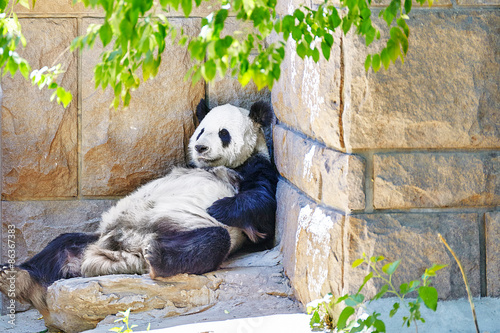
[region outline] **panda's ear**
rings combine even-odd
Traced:
[[[199,122],[201,123],[201,122],[206,115],[210,110],[204,99],[202,98],[199,103],[196,109],[196,115],[198,119]]]
[[[270,125],[274,117],[273,111],[271,105],[268,103],[261,101],[260,101],[253,104],[250,109],[249,117],[255,122],[265,127]]]

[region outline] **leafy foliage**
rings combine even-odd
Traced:
[[[85,35],[77,37],[71,44],[71,50],[90,48],[99,40],[105,48],[94,70],[95,86],[104,88],[111,87],[114,92],[113,106],[117,108],[122,102],[125,107],[129,105],[132,91],[138,88],[141,82],[156,76],[169,38],[181,46],[186,46],[194,63],[187,75],[195,82],[203,78],[207,81],[213,80],[217,74],[224,76],[228,74],[236,77],[243,86],[253,80],[259,89],[266,87],[272,88],[281,75],[280,66],[285,56],[285,43],[290,39],[294,41],[297,53],[301,58],[310,57],[317,63],[321,58],[330,59],[337,30],[346,35],[351,30],[364,38],[367,46],[381,37],[381,33],[372,22],[371,0],[326,0],[315,9],[302,6],[289,15],[279,16],[276,11],[277,0],[219,0],[215,10],[201,21],[201,31],[198,36],[192,36],[169,22],[165,14],[172,10],[181,10],[186,17],[190,15],[194,7],[200,7],[202,0],[72,0],[93,8],[99,7],[105,11],[104,23],[90,25]],[[387,68],[399,58],[403,62],[409,47],[408,39],[410,31],[406,21],[412,8],[412,0],[391,0],[390,4],[379,12],[379,16],[386,22],[389,32],[386,45],[380,53],[369,55],[365,61],[365,68],[377,71],[383,66]],[[1,45],[6,45],[0,55],[0,65],[13,75],[19,70],[27,79],[30,68],[27,62],[14,53],[19,44],[25,44],[17,18],[11,9],[10,15],[0,17]],[[55,80],[60,72],[60,67],[53,66],[31,75],[34,84],[54,90],[58,101],[66,106],[71,99],[71,94],[58,86]],[[239,24],[251,26],[251,31],[232,36],[223,33],[228,16],[235,16]],[[276,42],[269,43],[271,33],[283,37]],[[29,8],[28,0],[14,0],[13,4],[19,3]],[[3,12],[8,3],[4,0],[0,0]],[[426,0],[417,0],[421,6]],[[427,1],[431,6],[432,0]]]
[[[46,87],[54,91],[50,99],[52,100],[57,97],[57,102],[65,107],[71,102],[72,94],[56,83],[56,76],[64,72],[60,70],[61,65],[57,65],[50,68],[45,67],[39,70],[35,70],[30,74],[32,70],[27,60],[21,57],[16,50],[21,46],[26,47],[26,38],[22,35],[21,26],[17,16],[13,10],[15,4],[19,4],[26,8],[31,8],[27,0],[17,0],[9,2],[2,0],[0,4],[0,68],[3,76],[10,72],[12,78],[18,71],[26,79],[30,78],[33,85],[38,85],[39,89]],[[37,0],[33,0],[32,5],[33,7]]]
[[[402,306],[408,310],[409,315],[403,317],[403,326],[410,326],[412,322],[417,326],[417,320],[425,324],[425,319],[421,316],[420,309],[422,303],[428,308],[436,312],[438,297],[437,290],[431,286],[431,277],[435,276],[437,271],[448,265],[435,265],[426,269],[420,280],[414,280],[408,283],[402,283],[397,290],[392,281],[392,278],[400,264],[400,260],[385,264],[380,269],[380,263],[386,259],[382,256],[375,256],[368,258],[363,252],[363,257],[354,261],[352,265],[354,268],[364,264],[368,266],[369,271],[364,278],[361,286],[354,295],[347,294],[341,297],[337,298],[329,294],[321,300],[310,303],[307,308],[308,314],[312,314],[310,325],[311,329],[318,330],[337,328],[337,332],[361,332],[368,329],[372,332],[386,332],[385,324],[380,318],[380,313],[374,312],[370,315],[355,315],[357,311],[363,310],[365,297],[361,292],[370,279],[379,279],[385,283],[370,301],[376,301],[388,293],[398,297],[388,315],[392,318]],[[406,303],[405,297],[416,290],[419,294],[415,301]],[[356,318],[349,320],[354,314]]]

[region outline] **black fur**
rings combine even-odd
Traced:
[[[225,129],[221,129],[218,134],[220,139],[221,139],[222,145],[224,148],[228,147],[231,141],[231,136],[229,132]]]
[[[196,115],[198,119],[199,122],[201,122],[206,115],[210,110],[205,100],[203,99],[201,99],[196,109]]]
[[[236,169],[242,178],[239,193],[233,197],[228,197],[218,200],[211,206],[207,210],[209,214],[220,222],[230,226],[238,227],[244,229],[253,242],[262,241],[262,237],[254,237],[251,235],[265,234],[265,239],[270,239],[274,238],[276,204],[276,190],[278,179],[277,172],[275,168],[268,159],[260,155],[255,155],[248,160],[241,166]]]
[[[72,233],[68,233],[60,235],[49,243],[44,249],[29,260],[18,267],[27,270],[34,279],[44,286],[48,286],[57,280],[81,276],[80,271],[64,271],[63,268],[70,260],[80,260],[85,249],[89,244],[95,242],[98,238],[98,234]]]
[[[163,231],[154,242],[149,250],[148,256],[148,260],[156,276],[165,277],[171,276],[182,273],[201,274],[217,269],[230,251],[230,237],[228,231],[221,227],[208,227],[184,232],[174,231]]]
[[[249,116],[252,120],[261,125],[264,127],[269,126],[272,122],[274,118],[274,114],[272,108],[270,104],[262,101],[260,101],[255,103],[251,106]]]

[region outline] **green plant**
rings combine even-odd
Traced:
[[[137,0],[72,0],[93,8],[100,7],[105,11],[104,23],[90,25],[85,35],[76,38],[71,45],[71,50],[92,48],[98,39],[106,49],[101,54],[100,61],[93,70],[96,87],[111,87],[114,93],[113,107],[117,108],[121,101],[125,107],[129,105],[132,91],[138,88],[141,83],[157,75],[168,37],[180,46],[186,46],[194,63],[188,74],[195,82],[202,78],[208,81],[213,80],[218,72],[221,77],[227,74],[237,77],[243,86],[254,80],[258,88],[272,87],[281,74],[280,66],[285,56],[285,42],[291,38],[296,44],[296,52],[301,58],[310,57],[316,62],[322,57],[329,60],[337,31],[346,34],[351,30],[365,38],[366,45],[370,45],[375,39],[380,39],[382,34],[372,23],[371,0],[341,0],[337,2],[326,0],[315,9],[304,6],[299,7],[291,14],[279,17],[276,10],[277,0],[219,0],[212,13],[201,20],[201,33],[197,36],[191,36],[168,21],[166,14],[172,9],[181,10],[186,17],[205,0]],[[387,68],[399,58],[404,61],[409,46],[408,39],[410,31],[406,21],[412,8],[412,0],[392,0],[387,7],[378,11],[379,15],[387,24],[386,45],[380,53],[366,56],[365,68],[377,71],[383,66]],[[11,7],[7,8],[8,1],[0,0],[1,15],[0,20],[0,46],[7,45],[0,57],[0,68],[5,69],[13,75],[19,70],[26,79],[30,70],[29,64],[16,53],[17,47],[26,43],[13,8],[17,3],[29,8],[28,0],[16,0],[11,2]],[[58,85],[56,79],[61,72],[61,65],[53,65],[34,72],[30,76],[33,84],[55,90],[51,98],[67,106],[72,98],[72,94]],[[250,24],[252,31],[232,35],[223,34],[226,19],[233,14],[239,23]],[[273,33],[280,35],[282,40],[270,43],[268,37]],[[421,5],[427,3],[432,6],[433,0],[416,0]]]
[[[400,264],[400,260],[388,263],[380,267],[380,263],[386,259],[382,256],[375,256],[368,258],[363,252],[363,258],[355,260],[352,266],[355,268],[364,264],[368,266],[369,270],[357,292],[352,295],[347,294],[337,298],[330,294],[324,299],[308,305],[307,310],[308,314],[312,314],[310,325],[311,329],[320,330],[337,328],[338,332],[361,332],[369,328],[374,332],[385,332],[385,324],[380,318],[380,313],[374,312],[370,315],[360,316],[359,311],[355,319],[350,319],[357,311],[364,308],[365,297],[361,292],[370,279],[380,279],[384,284],[370,302],[377,300],[387,294],[391,294],[398,298],[390,311],[389,316],[393,317],[403,306],[409,314],[403,317],[403,324],[410,328],[411,322],[415,324],[416,331],[418,332],[417,320],[425,324],[425,320],[421,315],[420,308],[422,304],[435,312],[437,308],[438,296],[437,290],[431,286],[431,277],[435,276],[437,271],[448,265],[435,265],[426,269],[420,280],[414,280],[408,283],[402,283],[397,289],[394,285],[393,276]],[[419,294],[415,301],[406,301],[405,297],[416,290]]]
[[[59,74],[63,73],[60,64],[55,64],[50,67],[44,67],[41,69],[32,71],[31,67],[26,59],[22,58],[16,50],[21,46],[26,47],[26,40],[21,31],[21,25],[14,10],[14,5],[19,4],[29,9],[30,7],[28,0],[18,0],[10,1],[0,0],[0,69],[3,77],[9,72],[13,78],[18,71],[27,79],[30,79],[33,85],[37,85],[41,89],[45,87],[54,91],[51,96],[51,100],[57,98],[57,102],[65,107],[69,104],[72,98],[72,94],[57,84],[56,80]],[[35,6],[36,0],[32,0],[32,6]]]
[[[125,326],[115,327],[114,327],[108,330],[111,331],[119,333],[129,333],[133,332],[132,328],[138,327],[138,325],[133,325],[129,326],[129,318],[131,309],[130,308],[123,312],[121,311],[117,314],[122,314],[123,318],[116,319],[115,322],[119,322],[121,321],[126,324],[126,328],[124,331]],[[146,331],[150,331],[150,324],[148,324]]]

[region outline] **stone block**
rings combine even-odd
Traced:
[[[74,53],[65,52],[66,48],[77,35],[77,19],[20,19],[23,31],[27,41],[27,48],[19,48],[20,55],[29,61],[34,70],[49,66],[61,55],[59,59],[66,71],[58,80],[62,86],[73,93],[73,101],[66,109],[49,99],[53,92],[46,89],[40,90],[18,74],[13,78],[5,76],[2,80],[3,97],[2,114],[2,164],[3,188],[2,198],[9,200],[55,197],[72,197],[77,195],[77,59]]]
[[[353,155],[341,153],[327,148],[301,136],[278,125],[275,127],[273,141],[278,145],[279,149],[275,149],[275,162],[279,173],[315,200],[335,208],[345,211],[365,209],[364,184],[364,174],[365,164],[363,158]]]
[[[238,78],[226,77],[223,78],[217,77],[214,81],[209,83],[208,98],[210,108],[228,103],[248,109],[250,109],[252,104],[258,101],[264,101],[271,104],[271,92],[266,88],[258,90],[256,85],[252,81],[243,88],[237,79]]]
[[[485,229],[486,251],[486,269],[487,291],[487,296],[494,297],[500,297],[500,245],[499,241],[500,237],[500,212],[490,212],[485,214]]]
[[[464,11],[444,10],[422,10],[412,11],[407,22],[411,30],[408,54],[404,64],[398,61],[386,70],[382,69],[375,74],[371,68],[367,73],[364,68],[365,55],[381,50],[382,42],[374,42],[367,50],[362,39],[346,38],[344,45],[345,63],[344,98],[345,111],[343,119],[345,144],[347,149],[406,148],[500,148],[500,70],[496,56],[500,43],[498,28],[500,24],[500,11]],[[380,28],[385,24],[378,21]]]
[[[424,153],[402,154],[375,154],[374,159],[374,207],[378,209],[395,209],[421,207],[456,207],[479,206],[495,206],[500,205],[500,153],[495,152],[487,153]]]
[[[313,138],[324,143],[331,148],[344,149],[341,101],[341,53],[340,49],[341,37],[336,36],[330,60],[328,62],[322,57],[317,64],[310,57],[303,60],[296,54],[295,42],[290,39],[286,46],[286,56],[281,65],[281,76],[272,89],[272,98],[274,110],[278,119],[289,126],[300,131]]]
[[[216,301],[215,291],[222,281],[218,278],[183,274],[160,282],[152,281],[149,276],[131,275],[113,275],[91,278],[77,278],[57,281],[48,288],[47,302],[50,316],[44,319],[47,326],[52,329],[61,329],[65,332],[80,332],[84,330],[95,328],[97,324],[108,315],[113,315],[128,308],[134,311],[144,311],[156,309],[163,309],[166,316],[173,316],[183,314],[192,311],[203,311]],[[73,301],[78,298],[78,302]]]
[[[348,292],[355,293],[361,285],[366,274],[365,265],[352,269],[352,263],[364,253],[368,256],[382,255],[387,259],[386,263],[401,259],[401,264],[393,277],[394,285],[398,288],[401,283],[420,279],[425,270],[435,264],[447,264],[448,266],[437,273],[436,277],[432,279],[432,285],[435,286],[441,299],[467,297],[465,286],[458,266],[452,256],[438,238],[438,232],[442,235],[457,255],[466,273],[473,296],[480,296],[480,271],[479,228],[477,214],[444,213],[420,214],[413,213],[401,214],[394,214],[362,214],[349,216],[346,220],[344,236],[344,246],[345,262],[344,271],[345,277],[344,286]],[[372,297],[376,294],[374,285],[371,280],[365,288],[365,295]],[[381,283],[376,285],[381,288]]]
[[[162,57],[163,61],[157,77],[141,84],[137,91],[132,92],[132,99],[129,108],[116,110],[109,108],[114,95],[111,89],[95,91],[92,81],[92,70],[102,49],[96,45],[93,50],[83,53],[82,62],[82,124],[83,131],[82,140],[83,167],[82,172],[82,194],[88,196],[126,195],[141,184],[163,175],[171,166],[185,163],[185,155],[188,141],[194,130],[193,112],[201,98],[205,96],[204,82],[200,82],[193,86],[191,82],[182,80],[191,64],[185,50],[173,45],[168,45]],[[187,33],[196,34],[199,29],[199,19],[171,19],[172,23],[183,27]],[[84,20],[85,25],[96,21]]]
[[[2,251],[3,255],[2,262],[5,261],[7,253],[7,243],[6,238],[12,224],[15,228],[15,247],[16,263],[19,264],[30,258],[39,252],[53,239],[60,234],[64,233],[79,232],[92,232],[96,231],[99,223],[101,214],[106,210],[113,205],[115,201],[111,200],[78,201],[62,201],[2,202],[2,233],[4,238]]]
[[[284,267],[299,300],[304,304],[312,300],[322,297],[331,291],[338,296],[342,290],[342,281],[343,277],[342,268],[343,255],[342,250],[342,236],[344,215],[335,211],[323,208],[299,193],[293,187],[281,181],[278,188],[278,196],[280,204],[277,215],[279,221],[286,221],[284,232],[281,239],[281,245],[284,255]]]
[[[19,4],[18,3],[15,7],[16,14],[21,15],[40,14],[44,15],[51,14],[66,14],[89,13],[95,14],[103,12],[99,9],[86,8],[82,2],[79,2],[73,5],[73,0],[53,0],[49,1],[36,1],[34,8],[29,0],[30,10]]]
[[[432,8],[439,7],[450,7],[453,5],[452,4],[451,0],[438,0],[433,3]],[[376,7],[387,7],[391,2],[391,0],[374,0],[371,2],[371,6]],[[427,3],[422,6],[415,0],[412,0],[412,11],[419,8],[430,8]]]
[[[457,0],[457,5],[462,6],[499,6],[500,4],[500,0]]]

